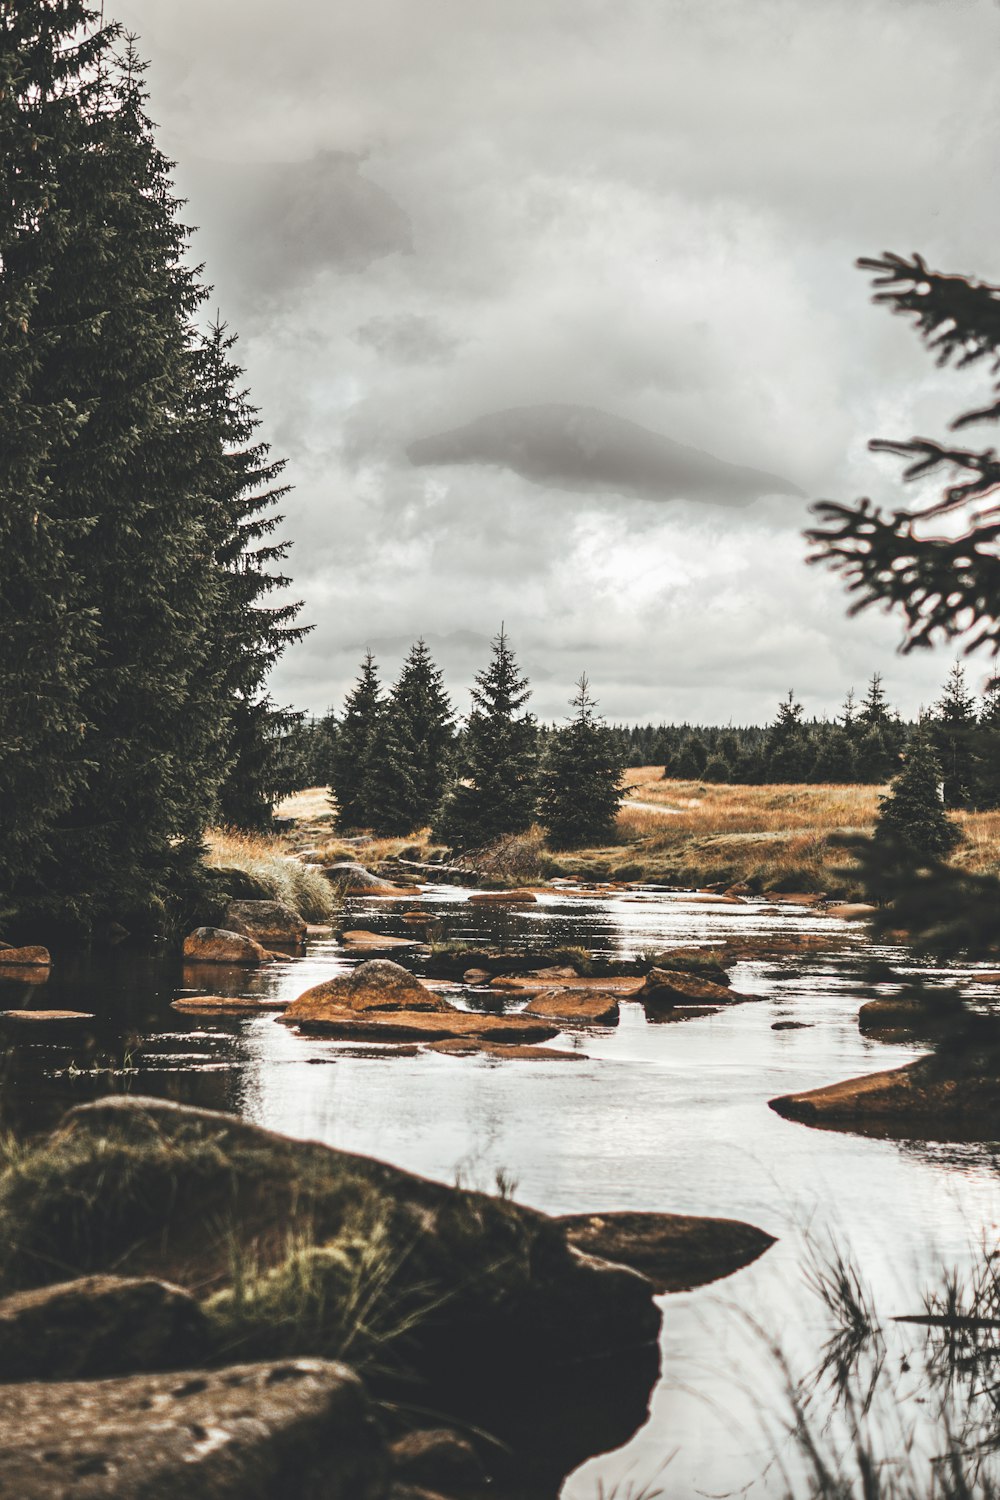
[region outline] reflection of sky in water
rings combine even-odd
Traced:
[[[744,1319],[753,1316],[805,1369],[815,1364],[823,1336],[816,1304],[800,1293],[803,1230],[832,1231],[854,1252],[884,1317],[918,1310],[920,1292],[940,1262],[962,1260],[984,1231],[996,1238],[1000,1201],[995,1160],[987,1146],[884,1142],[811,1129],[780,1119],[766,1104],[772,1096],[903,1063],[920,1049],[867,1041],[857,1030],[857,1007],[878,990],[864,978],[861,940],[847,929],[842,949],[739,965],[733,985],[760,1001],[682,1024],[649,1025],[639,1005],[623,1004],[620,1027],[557,1040],[580,1054],[576,1060],[537,1062],[377,1052],[297,1035],[268,1015],[240,1022],[186,1021],[157,1003],[158,1028],[134,1086],[231,1108],[270,1128],[387,1159],[428,1176],[491,1189],[499,1167],[516,1178],[516,1197],[552,1212],[607,1208],[670,1210],[744,1218],[779,1236],[763,1260],[714,1288],[665,1298],[665,1378],[655,1394],[650,1422],[621,1453],[594,1460],[566,1484],[567,1500],[587,1500],[616,1480],[650,1481],[669,1452],[680,1449],[659,1481],[671,1498],[745,1485],[760,1468],[758,1402],[768,1388],[770,1364]],[[830,921],[801,908],[714,908],[665,897],[588,902],[553,897],[512,914],[476,909],[441,890],[418,900],[439,912],[444,936],[580,944],[615,953],[764,932],[829,930]],[[319,940],[302,959],[283,961],[256,975],[217,976],[212,990],[290,998],[346,965],[332,940]],[[345,924],[413,936],[400,918],[407,905],[356,901]],[[775,1470],[753,1493],[781,1495],[784,1487]],[[175,987],[203,987],[210,982],[185,970]],[[773,1031],[774,1021],[807,1021],[805,1029]],[[903,954],[879,950],[904,968]],[[211,1085],[206,1066],[222,1075]]]

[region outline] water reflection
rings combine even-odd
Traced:
[[[181,992],[248,994],[286,1000],[355,962],[329,938],[258,972],[187,969],[170,956],[138,957],[121,952],[59,964],[38,989],[0,978],[0,1007],[63,1007],[96,1012],[82,1033],[56,1034],[1,1028],[6,1054],[4,1105],[9,1124],[36,1129],[52,1124],[66,1105],[120,1087],[238,1112],[270,1128],[381,1157],[433,1178],[491,1188],[498,1168],[514,1178],[519,1199],[554,1213],[612,1208],[674,1211],[742,1218],[779,1237],[768,1255],[718,1287],[664,1298],[663,1372],[647,1422],[624,1448],[587,1463],[565,1486],[566,1500],[592,1500],[599,1484],[657,1481],[667,1497],[743,1489],[755,1497],[784,1494],[761,1412],[781,1410],[784,1389],[760,1330],[778,1335],[802,1371],[815,1370],[831,1332],[801,1289],[806,1235],[831,1224],[862,1267],[883,1318],[913,1310],[942,1260],[966,1264],[983,1231],[996,1235],[999,1216],[995,1146],[881,1141],[818,1131],[781,1119],[766,1107],[769,1098],[909,1061],[921,1049],[860,1036],[858,1006],[916,971],[930,985],[952,982],[954,974],[887,947],[872,950],[855,930],[841,925],[837,947],[740,962],[733,985],[757,1001],[676,1026],[650,1026],[638,1005],[623,1003],[619,1027],[558,1037],[553,1045],[575,1050],[576,1060],[547,1064],[339,1044],[296,1034],[267,1015],[231,1021],[172,1013],[169,1000]],[[344,924],[412,937],[402,913],[417,906],[430,912],[441,936],[513,946],[583,945],[615,958],[679,944],[831,932],[831,920],[794,906],[710,907],[655,892],[593,900],[555,894],[517,911],[469,905],[461,892],[438,888],[402,904],[352,900]]]

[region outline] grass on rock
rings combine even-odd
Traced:
[[[236,868],[247,873],[273,900],[279,900],[300,913],[307,922],[326,922],[340,909],[337,894],[320,868],[305,863],[291,855],[281,837],[271,837],[230,829],[214,829],[207,833],[205,863],[211,868]]]

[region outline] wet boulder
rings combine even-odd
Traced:
[[[531,889],[503,889],[474,892],[468,899],[470,903],[475,905],[496,906],[533,904],[537,901],[537,894]]]
[[[0,1497],[4,1500],[49,1500],[56,1495],[96,1500],[284,1500],[291,1496],[322,1496],[324,1500],[384,1500],[387,1456],[371,1405],[358,1377],[343,1365],[319,1360],[298,1359],[171,1374],[140,1375],[89,1382],[27,1383],[0,1387]]]
[[[270,955],[260,943],[242,933],[214,927],[199,927],[185,938],[183,948],[184,959],[190,962],[220,964],[247,967],[255,967],[269,961]]]
[[[635,992],[633,998],[640,1001],[651,1018],[679,1007],[696,1006],[725,1006],[748,998],[712,981],[687,972],[668,970],[654,967],[649,972],[642,987]]]
[[[475,1045],[490,1043],[533,1043],[547,1040],[556,1035],[562,1026],[547,1018],[522,1014],[496,1015],[459,1010],[444,1003],[442,1010],[372,1010],[360,1012],[325,1004],[315,1008],[295,1003],[279,1019],[304,1031],[346,1040],[417,1042],[463,1039]]]
[[[525,1017],[543,1017],[548,1020],[568,1025],[592,1024],[617,1025],[619,1018],[619,1001],[616,995],[595,989],[575,989],[562,987],[543,990],[534,995],[519,1014]]]
[[[388,959],[375,958],[362,962],[350,971],[314,986],[304,992],[287,1009],[285,1015],[290,1022],[321,1021],[325,1013],[335,1014],[386,1011],[447,1011],[451,1008],[440,995],[426,986],[401,965]]]
[[[189,1292],[154,1278],[127,1278],[99,1275],[14,1294],[0,1302],[0,1381],[93,1379],[142,1371],[165,1370],[197,1362],[207,1351],[209,1327],[199,1305]]]
[[[324,875],[346,896],[376,894],[389,894],[407,890],[410,887],[401,887],[392,882],[374,874],[359,863],[352,861],[342,861],[324,867]]]
[[[287,946],[299,946],[306,938],[307,924],[300,914],[284,903],[276,900],[233,900],[227,907],[224,920],[226,929],[248,936],[264,946],[275,944]]]
[[[42,946],[34,946],[12,947],[0,945],[0,965],[7,967],[25,967],[30,968],[51,966],[51,957],[48,949]]]
[[[561,1218],[571,1244],[586,1252],[632,1267],[647,1277],[658,1293],[684,1291],[718,1280],[753,1262],[775,1242],[773,1235],[741,1221],[678,1214],[627,1212],[567,1215]]]

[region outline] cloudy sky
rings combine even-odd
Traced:
[[[894,462],[866,452],[867,438],[940,430],[971,382],[935,368],[905,324],[870,305],[857,254],[919,248],[935,265],[999,280],[1000,5],[986,0],[422,0],[127,0],[114,12],[139,34],[157,118],[221,313],[237,331],[253,395],[296,489],[286,505],[296,589],[316,630],[283,661],[273,685],[280,700],[317,711],[340,700],[368,643],[391,679],[414,636],[427,637],[459,702],[502,619],[535,688],[536,711],[558,717],[584,668],[611,718],[764,721],[790,686],[812,712],[831,711],[878,666],[904,712],[933,700],[952,658],[896,656],[899,625],[877,614],[847,622],[839,584],[802,560],[809,500],[866,494],[891,503],[898,494]]]

